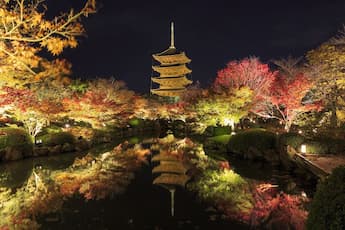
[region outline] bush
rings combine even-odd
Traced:
[[[17,128],[2,128],[1,127],[0,132],[4,134],[0,136],[0,148],[4,148],[10,146],[22,146],[27,145],[31,146],[32,144],[31,138],[25,130]]]
[[[334,169],[331,175],[323,182],[319,184],[310,208],[310,212],[307,221],[307,229],[314,230],[319,230],[328,229],[332,230],[345,229],[345,167],[345,166]]]
[[[68,143],[73,144],[75,140],[74,136],[70,133],[66,132],[62,132],[58,133],[49,133],[45,135],[37,137],[36,140],[41,139],[44,146],[50,146],[61,145],[65,143]]]
[[[230,151],[237,153],[246,153],[251,147],[256,149],[262,152],[266,150],[270,150],[275,149],[276,143],[276,136],[274,133],[267,131],[264,129],[251,129],[238,133],[230,138],[228,145]]]
[[[329,153],[327,144],[325,143],[320,142],[316,141],[306,141],[305,143],[307,147],[306,152],[309,154],[325,154]]]
[[[212,170],[208,169],[203,172],[202,177],[194,183],[190,184],[189,187],[191,190],[196,191],[201,198],[207,201],[221,205],[225,205],[229,207],[231,211],[235,213],[239,212],[244,213],[248,213],[253,207],[253,198],[249,188],[250,187],[246,180],[231,170]]]
[[[10,160],[17,160],[22,158],[23,157],[29,156],[32,154],[33,146],[32,140],[28,133],[23,129],[17,128],[1,128],[0,131],[3,135],[0,135],[0,158],[5,161]]]
[[[284,146],[288,145],[296,149],[296,150],[299,149],[300,145],[304,143],[305,141],[305,137],[297,133],[284,133],[280,135],[279,134],[278,142],[279,146]]]
[[[128,122],[131,127],[135,127],[140,126],[143,122],[144,121],[138,118],[132,118],[132,119],[128,121]]]
[[[307,150],[308,153],[325,154],[336,154],[343,153],[345,149],[345,144],[343,139],[337,139],[332,137],[326,136],[319,136],[315,138],[309,143],[310,142],[305,143],[308,145]]]
[[[62,132],[62,128],[60,126],[54,125],[49,125],[51,126],[44,127],[40,133],[38,134],[41,136],[45,135],[49,133],[57,133]]]
[[[229,135],[231,132],[232,131],[230,126],[208,126],[205,130],[203,134],[203,135],[208,136],[216,136],[225,135]]]
[[[213,135],[216,136],[225,135],[229,135],[231,132],[231,127],[229,126],[217,126],[219,127],[214,127],[214,131]]]

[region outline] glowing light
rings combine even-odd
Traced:
[[[303,144],[301,146],[301,153],[304,153],[305,155],[306,151],[306,146],[307,145]]]
[[[38,139],[37,141],[36,139],[36,144],[41,144],[42,143],[42,139]]]
[[[224,118],[223,122],[225,125],[233,127],[234,125],[234,121],[233,120],[228,118]]]
[[[236,132],[232,131],[231,134],[232,135],[236,135]]]
[[[301,196],[305,197],[306,198],[307,198],[307,194],[303,191],[301,192]]]
[[[66,123],[68,124],[65,124],[65,128],[70,128],[70,124]]]
[[[299,130],[298,133],[301,134],[304,132],[301,130]]]

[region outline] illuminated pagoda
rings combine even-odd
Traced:
[[[185,90],[187,85],[193,83],[188,78],[192,71],[186,65],[192,61],[188,58],[185,53],[180,51],[175,48],[174,41],[174,25],[175,24],[171,23],[171,42],[170,47],[166,50],[160,53],[151,55],[157,64],[152,66],[152,68],[154,71],[151,78],[151,93],[163,97],[178,98]],[[160,86],[157,88],[152,88],[152,81]]]

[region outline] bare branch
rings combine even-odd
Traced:
[[[300,73],[300,67],[299,69],[298,65],[302,59],[302,57],[296,58],[294,58],[290,56],[289,57],[285,59],[275,60],[272,61],[278,68],[290,76],[295,76],[299,71]]]
[[[343,25],[343,27],[338,31],[338,35],[337,35],[334,37],[330,39],[328,43],[332,45],[345,45],[345,25]]]

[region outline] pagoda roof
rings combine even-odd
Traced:
[[[187,76],[180,76],[178,77],[170,77],[166,78],[158,77],[152,77],[152,81],[156,83],[161,85],[162,86],[168,86],[177,88],[182,87],[183,87],[192,83],[193,82],[185,77]]]
[[[180,162],[176,161],[161,161],[161,163],[157,166],[153,168],[152,173],[171,173],[180,174],[184,174],[186,173],[188,169]]]
[[[184,64],[189,63],[192,61],[186,56],[185,52],[176,52],[176,53],[172,50],[177,50],[174,48],[169,48],[169,49],[159,54],[153,54],[152,57],[162,65],[169,65]]]
[[[160,151],[160,153],[154,156],[153,157],[151,160],[152,162],[159,161],[178,161],[177,157],[176,156],[176,155],[165,153],[161,153]]]
[[[172,174],[164,173],[154,179],[153,184],[173,185],[178,185],[182,187],[184,187],[186,184],[190,179],[190,177],[186,175],[180,174]]]
[[[183,88],[167,88],[165,89],[159,88],[155,89],[151,89],[151,93],[155,94],[159,96],[168,97],[174,97],[179,96],[187,89]]]
[[[170,66],[152,66],[153,70],[159,73],[160,73],[160,77],[175,77],[183,75],[190,74],[192,71],[184,64],[180,65]]]
[[[169,47],[169,48],[159,53],[155,54],[152,55],[156,56],[160,56],[173,55],[179,54],[183,53],[174,47]]]

